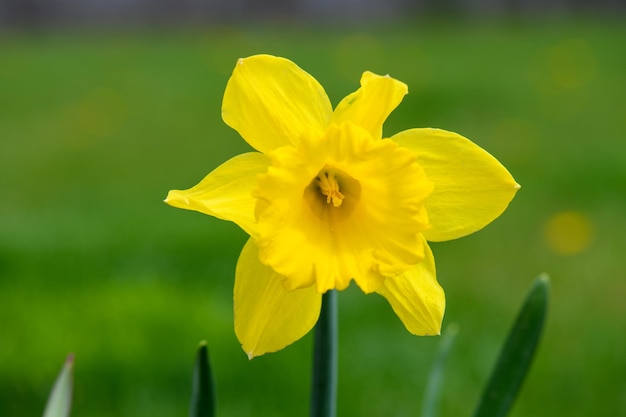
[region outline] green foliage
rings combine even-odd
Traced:
[[[441,393],[444,386],[444,372],[446,368],[447,360],[459,330],[457,325],[453,323],[446,328],[442,335],[442,337],[436,358],[429,373],[421,413],[421,417],[434,417],[438,416],[439,403],[441,399]]]
[[[208,350],[206,342],[201,342],[197,353],[193,371],[192,390],[191,403],[189,417],[215,417],[216,400],[214,378],[212,373],[208,354]]]
[[[547,314],[549,291],[549,278],[544,275],[537,279],[531,289],[521,310],[499,355],[498,360],[482,395],[474,416],[479,417],[504,417],[508,414],[529,370],[542,333]]]
[[[73,381],[73,369],[74,359],[72,354],[67,359],[52,388],[42,417],[69,417],[71,408]]]
[[[72,350],[80,358],[72,415],[85,417],[181,415],[189,396],[189,354],[203,338],[209,343],[219,393],[218,416],[303,415],[307,413],[312,335],[279,353],[248,361],[233,334],[232,289],[236,258],[247,236],[233,225],[195,213],[176,211],[161,202],[169,189],[191,186],[226,158],[249,149],[238,136],[220,121],[220,99],[236,58],[263,51],[288,57],[310,72],[325,86],[334,103],[356,88],[363,69],[389,74],[409,84],[409,94],[384,127],[387,135],[414,126],[441,127],[461,133],[487,149],[507,167],[522,187],[506,213],[483,231],[461,240],[433,245],[439,278],[447,294],[446,323],[457,322],[462,330],[448,359],[446,379],[439,416],[468,415],[497,353],[504,333],[529,277],[546,270],[553,280],[553,301],[545,339],[511,416],[551,416],[626,415],[624,368],[626,315],[623,252],[626,243],[626,153],[621,151],[626,131],[625,30],[622,20],[485,22],[408,22],[392,27],[304,28],[237,26],[164,32],[2,34],[0,41],[0,310],[0,416],[39,415],[60,357]],[[384,300],[375,295],[364,298],[353,288],[339,294],[339,415],[409,415],[415,411],[416,393],[422,392],[440,339],[409,336]],[[554,214],[574,210],[588,220],[590,233],[579,252],[565,253],[553,239],[575,229],[553,231],[548,225]]]

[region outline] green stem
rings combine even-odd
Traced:
[[[338,331],[337,318],[337,290],[330,290],[322,296],[322,304],[320,316],[315,328],[314,354],[313,361],[310,417],[336,417],[337,391],[337,338]]]

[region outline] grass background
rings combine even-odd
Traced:
[[[409,22],[391,26],[297,29],[290,26],[242,26],[181,30],[98,32],[3,33],[0,44],[0,416],[40,416],[49,390],[68,352],[76,353],[74,416],[182,416],[187,414],[193,358],[199,340],[207,339],[217,379],[220,416],[307,416],[311,335],[282,351],[248,362],[233,333],[232,290],[235,262],[246,237],[235,225],[194,213],[172,209],[161,202],[169,189],[189,187],[224,160],[249,148],[219,117],[224,87],[237,58],[260,52],[289,57],[321,81],[334,104],[356,88],[363,70],[389,74],[409,84],[410,93],[384,126],[388,135],[407,128],[431,126],[460,132],[493,153],[523,186],[505,214],[480,233],[462,239],[433,245],[440,281],[448,294],[445,324],[457,323],[461,329],[447,369],[441,416],[470,416],[500,346],[532,280],[542,271],[550,274],[553,285],[549,319],[536,360],[512,416],[626,416],[626,270],[623,253],[626,241],[626,29],[622,20],[581,18],[507,21]],[[420,408],[425,381],[440,339],[409,336],[381,296],[365,296],[353,287],[340,294],[339,416],[416,416]],[[558,215],[573,212],[569,222]]]

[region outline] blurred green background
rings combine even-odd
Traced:
[[[186,416],[193,360],[198,341],[207,339],[216,376],[220,416],[307,416],[312,335],[279,352],[248,361],[233,333],[232,288],[236,258],[247,236],[233,224],[171,208],[161,202],[169,189],[191,187],[220,162],[250,148],[220,120],[220,106],[224,87],[237,58],[263,52],[288,57],[315,76],[325,87],[334,104],[357,87],[362,70],[390,74],[408,84],[410,93],[384,126],[387,136],[410,127],[439,127],[462,133],[489,151],[508,168],[522,187],[506,213],[483,231],[456,241],[433,244],[439,279],[448,296],[444,326],[456,322],[461,329],[446,371],[442,416],[470,416],[504,338],[533,279],[543,271],[552,277],[552,296],[547,327],[533,367],[512,416],[626,416],[626,263],[626,27],[622,18],[581,18],[571,19],[434,20],[388,25],[296,28],[292,25],[239,25],[177,30],[6,32],[0,38],[0,416],[40,416],[49,390],[68,352],[76,354],[74,416]],[[425,382],[440,339],[409,336],[382,297],[363,295],[354,286],[340,294],[339,416],[416,416],[420,410]]]

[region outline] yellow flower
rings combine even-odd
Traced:
[[[284,348],[306,334],[318,320],[322,293],[332,289],[344,290],[353,279],[365,293],[376,292],[386,298],[407,329],[415,335],[439,335],[445,306],[445,296],[436,279],[433,256],[426,241],[442,241],[462,237],[484,227],[503,212],[519,187],[505,168],[487,152],[456,133],[435,129],[410,129],[383,140],[381,125],[407,92],[407,85],[390,77],[364,72],[360,89],[344,98],[334,110],[321,84],[288,59],[265,55],[259,55],[239,60],[226,87],[222,109],[222,119],[258,151],[238,155],[224,163],[189,190],[170,190],[166,202],[175,207],[199,211],[240,225],[250,236],[237,263],[234,291],[235,332],[249,358]]]

